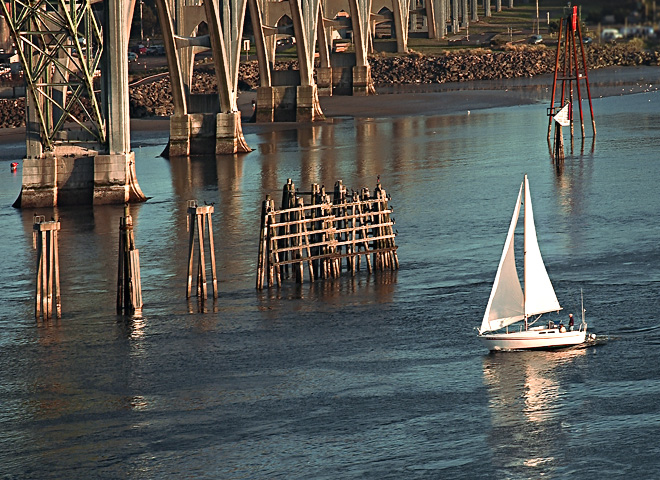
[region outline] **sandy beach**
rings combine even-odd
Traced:
[[[550,104],[553,79],[551,75],[542,75],[538,77],[449,83],[433,85],[405,85],[377,88],[379,95],[372,97],[329,97],[320,99],[324,114],[328,117],[344,116],[359,117],[375,117],[407,115],[432,115],[453,114],[482,109],[541,103]],[[617,67],[595,70],[588,73],[592,99],[611,96],[640,93],[648,89],[657,89],[660,85],[660,66],[641,66],[639,67]],[[587,93],[582,82],[582,98],[587,99]]]

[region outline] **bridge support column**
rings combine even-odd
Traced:
[[[130,131],[128,65],[126,54],[130,29],[127,28],[126,5],[122,2],[117,1],[104,4],[105,18],[105,52],[104,79],[106,91],[105,103],[107,110],[107,149],[93,158],[93,188],[92,203],[97,204],[111,204],[146,201],[146,197],[139,186],[135,170],[135,155],[130,146]]]
[[[104,154],[95,156],[93,165],[94,171],[94,181],[93,204],[115,204],[146,201],[145,197],[136,181],[135,162],[135,155],[133,151],[126,153]]]
[[[23,208],[38,207],[51,207],[57,205],[57,158],[53,155],[47,153],[40,157],[28,157],[23,160],[23,173],[21,193],[14,206]]]
[[[332,78],[332,67],[318,67],[316,70],[316,76],[317,74],[316,82],[318,89],[318,96],[332,96],[333,85]]]
[[[256,122],[275,122],[275,89],[271,86],[263,86],[257,88],[256,117]]]
[[[462,0],[461,5],[461,28],[468,28],[469,26],[469,18],[468,11],[469,9],[468,4],[468,0]]]
[[[186,114],[181,115],[174,115],[170,117],[170,135],[168,153],[170,157],[186,156],[190,155],[190,115]]]
[[[244,138],[242,130],[241,113],[239,111],[226,113],[218,113],[216,116],[216,143],[215,152],[222,155],[227,154],[246,153],[251,151]]]
[[[319,104],[317,86],[314,84],[310,85],[305,85],[297,86],[296,95],[296,122],[309,122],[317,120],[322,120],[324,117],[320,111]]]
[[[366,96],[372,94],[374,89],[370,71],[370,66],[369,64],[361,66],[358,65],[353,67],[353,96]]]

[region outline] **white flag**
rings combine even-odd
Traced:
[[[553,118],[554,120],[562,126],[570,126],[569,109],[570,104],[567,103]]]

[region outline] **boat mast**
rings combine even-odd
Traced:
[[[525,309],[528,285],[527,278],[527,229],[525,228],[526,224],[524,220],[527,213],[527,207],[526,202],[528,185],[527,176],[525,173],[524,178],[524,183],[522,200],[524,204],[523,221],[523,251],[523,281],[524,285],[523,294],[523,304],[524,320],[525,330],[529,329],[528,328],[528,317],[526,309]]]

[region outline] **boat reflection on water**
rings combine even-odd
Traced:
[[[489,405],[491,424],[488,441],[492,454],[493,466],[500,476],[511,478],[532,478],[564,472],[563,467],[567,458],[573,457],[577,452],[571,452],[571,438],[580,405],[569,405],[569,391],[576,382],[581,382],[588,358],[586,349],[570,349],[559,351],[537,351],[492,353],[484,357],[483,368],[485,385],[489,395]]]

